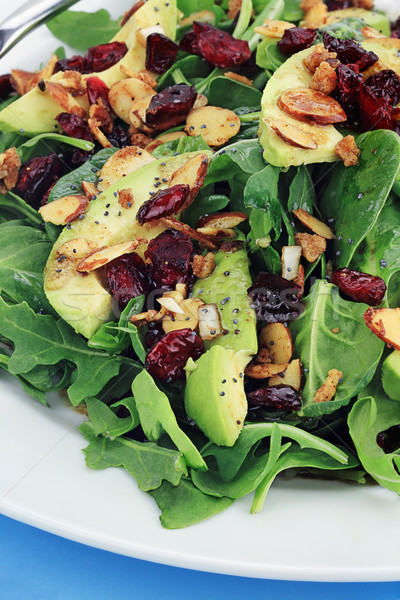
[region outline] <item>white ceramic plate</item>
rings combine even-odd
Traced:
[[[159,524],[157,507],[152,498],[138,489],[134,480],[122,469],[95,471],[87,468],[81,450],[86,444],[76,428],[83,418],[58,395],[51,399],[51,410],[41,406],[23,393],[14,379],[0,370],[0,511],[6,515],[76,541],[130,556],[172,565],[213,572],[267,578],[320,581],[379,581],[400,579],[400,502],[396,495],[376,486],[359,487],[336,483],[295,480],[278,482],[272,487],[262,513],[250,516],[250,498],[244,498],[220,515],[185,530],[166,531]],[[0,72],[5,72],[13,66],[25,68],[34,67],[60,44],[42,27],[32,34],[0,62]],[[126,8],[121,0],[114,0],[112,11],[116,17]],[[97,0],[88,0],[77,5],[89,10],[98,9]],[[13,3],[14,7],[23,3],[19,0]]]

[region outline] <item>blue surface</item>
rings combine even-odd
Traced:
[[[248,598],[252,600],[314,600],[380,599],[391,600],[400,599],[400,583],[347,584],[333,583],[305,583],[252,579],[203,573],[155,564],[128,558],[75,543],[20,523],[0,515],[0,600],[7,600],[151,600],[155,599],[172,600],[232,600]]]

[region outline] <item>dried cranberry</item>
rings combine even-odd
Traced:
[[[79,116],[64,112],[56,116],[56,120],[65,133],[69,136],[74,138],[81,139],[89,141],[94,142],[94,139],[91,133],[88,125],[86,121]]]
[[[149,286],[145,264],[138,254],[132,253],[118,258],[112,261],[107,265],[106,274],[111,293],[117,301],[121,309],[125,307],[131,299],[147,293]]]
[[[388,102],[394,106],[400,102],[400,79],[394,71],[390,69],[386,69],[373,75],[367,80],[366,84],[374,93],[378,97],[383,98]]]
[[[368,274],[347,268],[342,268],[332,274],[331,281],[345,294],[357,302],[362,302],[372,306],[376,306],[380,304],[385,296],[386,288],[385,281],[379,277]]]
[[[366,86],[362,86],[360,93],[361,127],[365,131],[380,129],[386,129],[393,130],[395,123],[393,108],[384,98],[378,98],[371,89]]]
[[[204,344],[200,337],[192,330],[188,328],[176,331],[172,331],[165,335],[159,342],[155,344],[146,357],[146,369],[152,376],[163,381],[173,381],[185,378],[185,374],[184,367],[189,358],[196,360],[204,353]]]
[[[140,208],[136,217],[138,222],[142,225],[148,222],[172,215],[180,211],[186,200],[190,191],[189,185],[185,184],[179,184],[160,191],[144,203]]]
[[[190,30],[183,35],[179,43],[179,48],[184,51],[194,54],[198,55],[200,52],[197,43],[197,38],[196,34],[194,30]]]
[[[286,29],[281,40],[277,44],[278,49],[285,55],[290,55],[310,47],[314,43],[317,33],[316,29],[306,28],[295,27]]]
[[[122,125],[117,124],[116,126],[115,124],[111,133],[107,135],[107,138],[114,147],[122,148],[131,145],[131,140],[129,135]]]
[[[351,66],[344,65],[340,64],[336,70],[337,78],[337,85],[332,95],[339,102],[346,114],[349,124],[353,124],[359,122],[360,116],[359,96],[364,83],[363,77]]]
[[[300,397],[296,391],[291,387],[284,384],[271,387],[264,387],[247,393],[248,404],[250,409],[269,408],[298,411],[301,407],[301,402]]]
[[[116,41],[105,44],[103,44],[89,48],[85,55],[85,67],[86,73],[95,72],[101,72],[111,67],[121,60],[125,55],[127,53],[128,49],[125,43]]]
[[[4,74],[0,76],[0,99],[3,100],[7,98],[14,90],[11,84],[11,75],[9,74]]]
[[[155,239],[151,240],[145,253],[145,258],[151,263],[150,272],[150,276],[155,286],[159,288],[175,286],[179,282],[186,282],[190,278],[191,272],[190,265],[191,255],[193,251],[192,243],[188,235],[182,232],[173,229],[169,229],[159,234]]]
[[[62,59],[58,60],[55,65],[54,72],[64,71],[69,70],[77,71],[81,73],[86,73],[86,62],[84,57],[79,55],[75,55],[70,58]]]
[[[326,2],[328,9],[328,11],[340,10],[345,9],[352,7],[353,7],[353,1],[351,0],[327,0]]]
[[[111,113],[111,108],[108,97],[109,89],[107,85],[97,76],[93,76],[86,79],[87,87],[87,92],[89,104],[96,104],[99,98],[101,99],[105,108]]]
[[[303,312],[304,307],[299,298],[301,292],[301,288],[291,281],[289,281],[278,275],[261,272],[258,276],[254,283],[248,290],[248,294],[256,313],[257,317],[269,323],[280,322],[284,322],[296,319]]]
[[[185,121],[187,115],[192,108],[197,96],[194,86],[189,86],[185,84],[176,84],[165,89],[152,97],[149,107],[146,112],[146,124],[151,127],[158,129],[164,129],[172,127],[178,123]]]
[[[376,439],[377,443],[383,450],[385,454],[391,453],[397,451],[400,447],[400,425],[395,425],[383,431],[378,433]]]
[[[82,165],[95,153],[96,149],[94,149],[91,151],[87,151],[81,150],[77,148],[74,148],[69,158],[68,162],[71,168],[74,169]]]
[[[147,70],[151,71],[158,74],[163,74],[174,64],[179,48],[177,44],[165,35],[158,33],[153,33],[148,36],[146,42],[146,60],[145,65]]]
[[[52,153],[47,156],[32,158],[23,163],[19,171],[17,184],[13,190],[15,194],[21,197],[29,204],[37,209],[41,204],[42,198],[50,187],[65,171],[64,165],[56,153]]]
[[[148,329],[144,337],[144,343],[148,349],[152,348],[156,343],[160,341],[165,334],[164,330],[163,330],[161,322],[153,322],[149,324]]]
[[[350,39],[345,39],[335,38],[325,31],[323,34],[323,42],[326,49],[331,52],[336,52],[338,58],[342,64],[356,64],[361,71],[369,68],[378,60],[378,56],[374,52],[365,50],[356,42]]]
[[[251,57],[251,51],[247,41],[234,38],[229,34],[209,24],[194,21],[193,25],[193,29],[196,35],[196,41],[200,54],[207,62],[216,67],[224,69],[229,68],[236,67],[248,61]]]

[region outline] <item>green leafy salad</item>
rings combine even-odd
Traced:
[[[359,485],[375,482],[400,495],[400,21],[393,23],[368,0],[146,0],[140,0],[117,22],[103,8],[92,14],[68,10],[48,22],[48,29],[63,43],[75,49],[75,56],[60,46],[35,73],[17,69],[0,76],[0,367],[18,378],[24,391],[45,406],[49,392],[60,391],[88,417],[79,428],[87,444],[83,451],[89,468],[126,468],[140,489],[151,494],[161,511],[160,522],[167,529],[186,527],[227,509],[238,498],[253,493],[251,512],[260,512],[270,487],[279,474],[341,480]]]

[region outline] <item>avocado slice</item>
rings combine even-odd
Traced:
[[[260,125],[259,130],[260,143],[264,149],[263,155],[266,161],[275,166],[283,168],[305,164],[337,161],[338,157],[335,152],[335,146],[342,139],[342,135],[331,125],[319,126],[321,125],[303,123],[283,112],[278,105],[278,100],[284,90],[309,87],[313,75],[303,66],[303,60],[315,50],[311,47],[295,54],[286,60],[275,72],[268,82],[263,93]],[[313,138],[318,145],[316,149],[306,149],[291,145],[276,133],[272,127],[277,120],[282,121],[296,127],[300,127]]]
[[[352,17],[361,19],[369,26],[382,32],[384,35],[389,36],[391,32],[389,19],[387,17],[384,13],[377,11],[353,7],[353,8],[342,9],[328,12],[327,24],[335,23],[347,18]]]
[[[384,361],[382,365],[382,384],[385,392],[391,399],[400,401],[400,351],[393,351]]]
[[[112,320],[112,297],[105,288],[99,274],[96,270],[86,274],[78,273],[77,268],[80,261],[92,251],[141,237],[150,241],[167,228],[158,221],[140,226],[135,219],[139,207],[149,198],[149,193],[167,187],[172,174],[190,158],[200,152],[193,152],[158,160],[148,164],[120,179],[91,202],[83,218],[76,220],[65,227],[54,245],[47,262],[45,270],[44,289],[50,303],[63,319],[69,323],[77,332],[90,339],[102,322]],[[129,189],[133,194],[132,206],[126,208],[119,203],[118,190]],[[142,255],[147,246],[143,244],[138,247],[137,252]],[[201,154],[209,154],[206,150]]]
[[[103,80],[109,87],[116,82],[124,77],[120,67],[124,65],[136,71],[144,70],[146,52],[145,48],[138,39],[136,33],[139,28],[147,28],[158,24],[162,26],[167,36],[174,38],[177,24],[177,11],[176,0],[161,3],[157,0],[148,0],[124,25],[111,41],[125,42],[128,48],[126,55],[116,64],[102,72],[85,75],[85,79],[94,75]],[[22,132],[29,137],[41,133],[60,129],[54,118],[63,110],[53,99],[47,91],[42,92],[37,86],[0,112],[0,131],[5,132]],[[88,111],[88,104],[86,96],[76,98],[84,108]],[[65,75],[61,72],[55,74],[50,78],[50,82],[57,82]]]
[[[198,426],[212,442],[218,445],[233,446],[241,431],[247,412],[247,402],[243,384],[243,374],[234,351],[219,345],[215,345],[195,362],[189,362],[187,366],[188,376],[185,392],[185,406],[188,416],[196,422]]]
[[[392,69],[400,78],[400,59],[397,48],[384,47],[382,44],[372,40],[364,40],[361,44],[366,50],[375,52],[379,56],[379,60],[382,69]],[[371,67],[371,74],[375,72],[373,67]],[[368,76],[368,70],[367,73]]]

